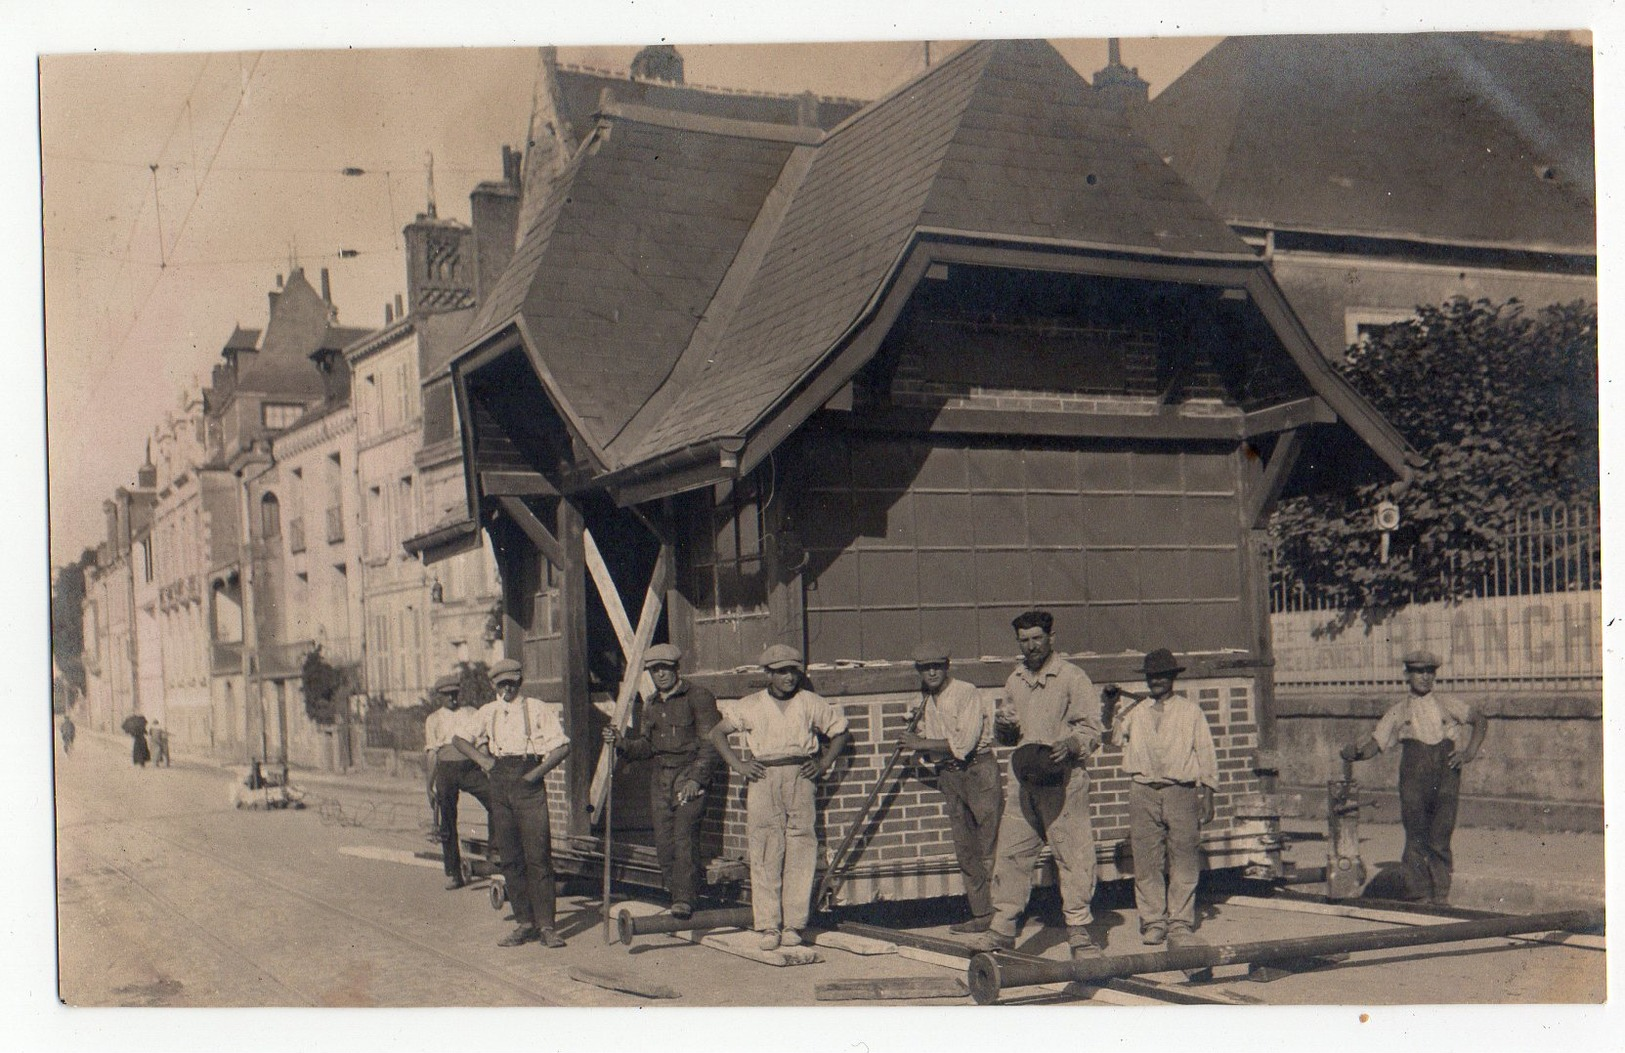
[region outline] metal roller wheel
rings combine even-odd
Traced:
[[[490,904],[493,910],[501,910],[506,898],[505,882],[494,876],[489,886],[489,896]]]

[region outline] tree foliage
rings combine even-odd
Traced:
[[[356,682],[356,670],[349,666],[336,666],[328,662],[319,645],[305,655],[301,672],[305,710],[310,719],[319,725],[330,726],[337,723],[339,715]]]
[[[496,690],[489,677],[489,668],[486,662],[481,660],[470,663],[464,662],[459,664],[459,704],[465,706],[480,706],[496,698]]]
[[[1597,382],[1597,309],[1585,302],[1555,305],[1531,313],[1515,300],[1500,304],[1457,298],[1439,306],[1422,306],[1413,320],[1391,326],[1350,351],[1342,372],[1429,462],[1393,497],[1401,511],[1401,526],[1391,534],[1389,562],[1381,562],[1373,511],[1391,488],[1374,485],[1282,501],[1270,527],[1288,576],[1340,610],[1332,627],[1345,627],[1360,616],[1371,622],[1410,603],[1461,599],[1476,589],[1496,555],[1499,538],[1531,509],[1550,504],[1598,499]]]
[[[86,690],[86,675],[83,663],[83,614],[85,595],[85,571],[95,563],[96,553],[95,548],[86,548],[77,560],[60,568],[53,585],[51,599],[51,641],[54,660],[68,682],[81,693]]]

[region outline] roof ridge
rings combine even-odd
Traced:
[[[820,102],[865,105],[867,100],[855,97],[814,93],[809,89],[803,92],[787,92],[729,86],[704,84],[687,81],[675,81],[658,78],[639,78],[632,76],[630,69],[624,72],[576,63],[559,63],[555,66],[559,71],[576,73],[613,79],[631,84],[650,84],[717,94],[781,100],[796,100],[810,93]]]
[[[826,133],[826,139],[842,132],[930,77],[938,75],[943,71],[957,65],[962,61],[969,61],[967,57],[977,52],[988,52],[1004,41],[994,40],[978,40],[955,52],[934,66],[929,66],[884,94],[868,103]]]
[[[669,109],[662,107],[615,101],[601,107],[598,117],[609,117],[672,130],[811,145],[821,142],[827,133],[818,127],[775,123]]]

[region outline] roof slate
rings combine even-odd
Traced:
[[[1594,253],[1596,247],[1592,51],[1566,42],[1457,34],[1228,37],[1140,112],[1135,126],[1224,217],[1234,223]]]
[[[257,353],[241,357],[235,389],[281,395],[321,397],[326,393],[323,378],[309,360],[309,355],[323,345],[329,328],[330,306],[308,283],[301,269],[296,268],[290,274],[270,311],[267,325]]]

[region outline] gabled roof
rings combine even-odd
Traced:
[[[805,96],[784,95],[722,90],[686,84],[632,79],[626,76],[565,66],[557,69],[561,116],[567,120],[578,141],[589,134],[606,88],[616,103],[641,105],[690,114],[738,120],[794,125],[801,118]],[[861,101],[846,98],[816,97],[812,125],[827,130],[844,121],[864,105]]]
[[[226,351],[255,350],[262,332],[257,329],[246,329],[238,324],[222,349]]]
[[[1219,44],[1135,116],[1136,127],[1225,219],[1240,225],[1581,253],[1596,252],[1592,53],[1589,48],[1563,42],[1466,34],[1232,37]]]
[[[331,307],[309,284],[301,269],[295,268],[276,297],[257,353],[241,357],[236,380],[236,390],[281,395],[320,398],[325,392],[322,376],[309,360],[310,354],[322,346],[328,334]]]

